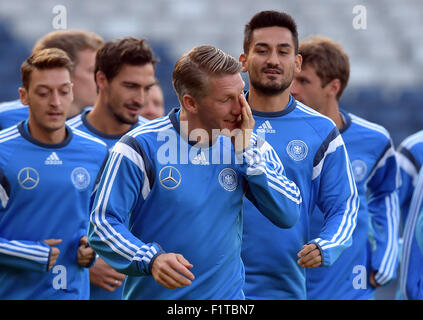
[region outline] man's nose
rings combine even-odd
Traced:
[[[58,90],[53,90],[50,96],[50,104],[56,107],[60,106],[61,104],[60,96]]]
[[[278,55],[276,50],[271,50],[268,56],[267,61],[268,64],[274,66],[278,66],[279,64],[279,60]]]
[[[145,104],[146,98],[146,94],[144,89],[142,87],[140,90],[139,89],[133,99],[134,101],[135,102],[142,106]]]

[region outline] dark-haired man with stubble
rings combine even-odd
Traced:
[[[255,119],[255,131],[274,147],[283,164],[289,178],[293,180],[299,187],[303,196],[303,204],[299,222],[291,229],[284,230],[276,228],[260,216],[252,204],[245,200],[242,257],[245,264],[246,280],[244,291],[248,299],[306,299],[306,288],[305,269],[331,265],[345,248],[351,245],[351,236],[355,226],[359,200],[348,156],[341,135],[332,121],[294,99],[290,93],[290,88],[295,74],[300,72],[302,59],[298,52],[298,36],[296,24],[292,17],[284,12],[272,11],[262,11],[253,16],[245,27],[244,40],[244,51],[240,56],[244,71],[249,73],[250,90],[245,94]],[[316,206],[320,208],[324,216],[324,223],[318,236],[309,242],[309,219]]]
[[[98,96],[93,108],[84,111],[80,114],[67,122],[72,128],[76,128],[92,135],[106,143],[110,150],[125,133],[148,121],[140,116],[140,113],[144,106],[148,92],[156,84],[155,73],[155,65],[157,61],[150,46],[145,39],[141,39],[130,37],[107,41],[97,52],[95,62],[95,82],[97,86]],[[125,276],[107,265],[100,257],[90,270],[91,290],[91,299],[95,300],[116,299],[122,299],[122,286]]]

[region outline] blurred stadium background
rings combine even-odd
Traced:
[[[167,111],[178,104],[170,80],[174,64],[181,54],[200,44],[212,44],[237,57],[241,54],[244,26],[254,13],[269,9],[282,10],[291,14],[297,21],[300,40],[312,34],[321,34],[332,38],[342,44],[350,57],[351,67],[350,81],[341,101],[341,106],[345,109],[384,126],[390,131],[396,146],[407,136],[423,128],[423,9],[423,0],[384,0],[380,1],[364,0],[193,0],[46,0],[40,1],[26,0],[1,1],[0,9],[0,102],[18,98],[17,88],[20,84],[20,65],[27,56],[36,40],[53,29],[54,7],[60,5],[66,7],[67,29],[84,29],[98,33],[106,40],[125,36],[146,37],[161,61],[157,67],[157,76],[163,86]],[[353,20],[357,15],[352,9],[361,4],[366,10],[367,29],[354,29]],[[386,298],[392,298],[392,293],[387,293]]]
[[[298,24],[300,40],[312,34],[322,34],[330,37],[342,44],[350,56],[351,64],[351,76],[349,85],[341,101],[341,106],[367,119],[384,125],[392,134],[395,145],[399,144],[405,137],[423,128],[423,72],[423,0],[384,0],[380,1],[364,0],[205,0],[56,0],[16,0],[0,2],[0,101],[15,99],[20,81],[19,69],[22,62],[27,56],[36,40],[53,29],[52,21],[56,15],[52,9],[59,4],[66,8],[68,29],[81,28],[96,32],[108,40],[128,35],[148,38],[154,50],[161,60],[157,68],[157,75],[164,88],[167,110],[178,104],[170,82],[173,66],[179,56],[184,52],[199,44],[212,44],[237,57],[241,54],[244,25],[256,11],[271,9],[283,10],[293,15]],[[353,8],[358,5],[364,5],[367,15],[367,29],[357,29],[353,28]]]

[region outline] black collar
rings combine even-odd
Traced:
[[[30,135],[28,128],[28,120],[22,120],[17,126],[18,130],[23,137],[30,142],[41,147],[46,148],[53,149],[62,148],[68,145],[72,139],[73,135],[73,133],[71,129],[66,125],[65,126],[66,132],[66,136],[65,140],[58,144],[47,144],[43,143],[38,140],[37,140]]]

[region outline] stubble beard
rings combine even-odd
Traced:
[[[114,115],[116,119],[120,122],[124,124],[132,125],[138,122],[138,116],[133,118],[123,116],[115,113]]]
[[[123,124],[132,125],[133,125],[138,122],[139,116],[139,115],[135,117],[125,116],[123,113],[121,114],[115,111],[115,110],[110,103],[108,104],[107,105],[108,109],[109,109],[116,120],[119,120],[117,121]],[[124,109],[123,105],[121,108]]]
[[[266,96],[276,96],[283,93],[283,92],[289,88],[293,80],[294,75],[292,71],[289,76],[281,81],[280,83],[274,82],[273,82],[266,84],[259,81],[261,80],[251,79],[250,77],[251,86],[260,94]]]

